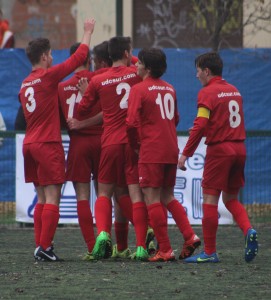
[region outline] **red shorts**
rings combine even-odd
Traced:
[[[50,142],[46,143],[41,143],[23,144],[24,167],[25,177],[25,182],[32,182],[36,185],[40,185],[42,186],[54,184],[61,184],[65,182],[65,160],[64,151],[62,143],[57,142]]]
[[[152,163],[139,163],[139,179],[140,187],[174,187],[176,180],[176,176],[177,164],[172,164]]]
[[[102,148],[100,161],[99,170],[98,182],[103,183],[114,183],[121,187],[132,184],[138,184],[139,180],[138,175],[138,156],[132,148],[127,144],[118,144],[114,145],[110,145]]]
[[[91,174],[93,174],[93,179],[97,179],[98,175],[98,170],[100,158],[101,146],[101,135],[71,135],[70,140],[69,150],[67,160],[66,180],[75,182],[86,183],[90,182],[91,178]]]
[[[244,142],[226,142],[222,143],[208,146],[205,160],[205,164],[203,174],[202,187],[205,189],[223,191],[230,194],[234,194],[238,193],[240,188],[244,185],[245,181],[244,172],[246,157],[246,150]]]

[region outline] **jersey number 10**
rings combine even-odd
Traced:
[[[162,99],[162,96],[159,92],[158,95],[156,99],[156,104],[159,105],[160,110],[162,119],[168,118],[166,119],[172,120],[174,116],[175,107],[174,106],[174,101],[173,97],[170,93],[166,93]]]

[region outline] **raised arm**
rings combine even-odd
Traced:
[[[84,23],[84,32],[81,44],[84,44],[88,46],[89,47],[91,39],[92,34],[94,30],[95,24],[95,20],[92,18],[88,19],[86,19]]]

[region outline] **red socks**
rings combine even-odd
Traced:
[[[42,228],[40,238],[40,244],[44,250],[51,246],[58,223],[59,219],[59,208],[57,205],[51,204],[45,204],[43,210],[41,218],[42,220]]]
[[[79,200],[81,201],[77,201],[77,207],[78,219],[82,234],[87,246],[89,253],[90,251],[91,253],[95,243],[95,238],[93,226],[93,219],[90,207],[89,201],[87,200]]]
[[[166,222],[168,222],[168,212],[167,208],[163,205],[162,204],[162,208],[164,212],[166,218]],[[151,224],[150,219],[148,214],[148,226],[151,227],[152,227]]]
[[[133,204],[133,214],[134,226],[136,237],[136,246],[142,246],[145,250],[146,248],[146,237],[148,225],[148,213],[146,205],[144,202],[137,202]]]
[[[116,240],[117,245],[117,249],[118,251],[122,251],[128,248],[128,237],[129,227],[128,222],[124,223],[119,222],[115,221],[114,224]]]
[[[133,205],[131,199],[129,195],[124,195],[117,199],[117,201],[120,207],[122,213],[124,217],[128,220],[133,224]]]
[[[35,206],[33,218],[34,220],[34,230],[35,242],[37,248],[40,244],[40,238],[42,227],[42,214],[44,206],[44,204],[38,203]]]
[[[98,197],[95,203],[95,217],[97,230],[97,234],[98,234],[102,231],[104,231],[110,234],[111,234],[112,220],[112,200],[104,196],[99,196],[101,197]]]
[[[160,203],[155,203],[148,206],[147,207],[151,225],[154,231],[155,235],[156,238],[159,245],[159,250],[162,252],[167,252],[171,250],[171,247],[168,235],[167,228],[167,220],[161,203],[159,202]]]
[[[179,229],[182,234],[184,238],[184,240],[189,240],[194,234],[194,232],[190,224],[185,210],[181,204],[175,199],[171,201],[167,206],[168,211],[171,213],[174,220]]]
[[[218,225],[218,206],[216,205],[207,204],[203,204],[203,213],[202,226],[204,241],[204,249],[205,253],[209,255],[215,252],[216,252],[216,236]]]
[[[234,219],[240,228],[243,232],[244,235],[246,235],[249,228],[250,229],[252,227],[250,222],[246,211],[243,205],[236,199],[232,199],[232,200],[227,201],[225,205],[226,207],[233,216]]]

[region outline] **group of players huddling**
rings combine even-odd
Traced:
[[[72,181],[76,194],[79,225],[88,250],[83,260],[94,261],[111,257],[153,262],[175,260],[167,230],[167,213],[171,214],[184,240],[179,256],[184,262],[193,263],[220,262],[216,250],[216,233],[218,225],[218,200],[221,193],[226,206],[245,235],[245,261],[250,262],[258,252],[257,232],[252,228],[245,209],[238,200],[239,189],[244,185],[244,169],[246,154],[244,143],[245,133],[241,95],[236,88],[222,79],[223,62],[218,54],[213,52],[203,54],[196,59],[197,76],[203,86],[198,96],[198,113],[185,148],[179,158],[176,128],[179,121],[176,93],[173,86],[161,79],[167,68],[166,56],[162,49],[152,48],[139,50],[138,58],[132,57],[132,42],[130,37],[114,37],[93,48],[95,70],[90,72],[91,59],[89,49],[90,41],[95,25],[95,19],[87,19],[84,24],[83,42],[72,45],[69,59],[53,67],[50,41],[44,37],[31,41],[26,49],[26,53],[32,65],[32,71],[23,81],[19,95],[27,125],[23,148],[25,175],[25,182],[33,182],[38,198],[34,213],[34,228],[36,248],[33,257],[39,261],[61,261],[54,251],[53,240],[59,220],[59,207],[62,183]],[[174,196],[177,165],[184,171],[187,158],[192,156],[203,136],[206,136],[207,151],[202,183],[203,195],[203,217],[202,221],[204,249],[201,253],[191,256],[202,243],[190,224],[184,208]],[[97,198],[95,205],[95,217],[97,234],[95,238],[92,214],[89,203],[91,178],[95,183]],[[61,139],[61,119],[63,119],[70,138],[70,143],[66,166]],[[129,222],[133,225],[136,238],[136,250],[133,254],[128,247],[128,236]],[[112,207],[114,207],[115,219],[114,227],[116,244],[112,246],[111,236],[112,224]],[[61,81],[73,71],[73,76],[65,81]],[[157,245],[153,241],[155,236]]]

